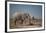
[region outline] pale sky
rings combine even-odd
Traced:
[[[29,5],[17,4],[10,4],[10,16],[11,16],[16,12],[23,12],[30,13],[32,16],[37,17],[37,15],[40,19],[42,16],[42,6],[40,5]]]

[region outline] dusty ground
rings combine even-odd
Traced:
[[[13,22],[9,23],[11,24],[10,27],[10,28],[14,28],[12,29],[17,28],[32,28],[41,27],[42,25],[42,23],[40,22],[34,22],[34,20],[32,24],[25,25],[19,24],[21,25],[15,25],[15,23]]]

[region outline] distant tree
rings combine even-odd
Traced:
[[[34,21],[34,16],[32,18]]]

